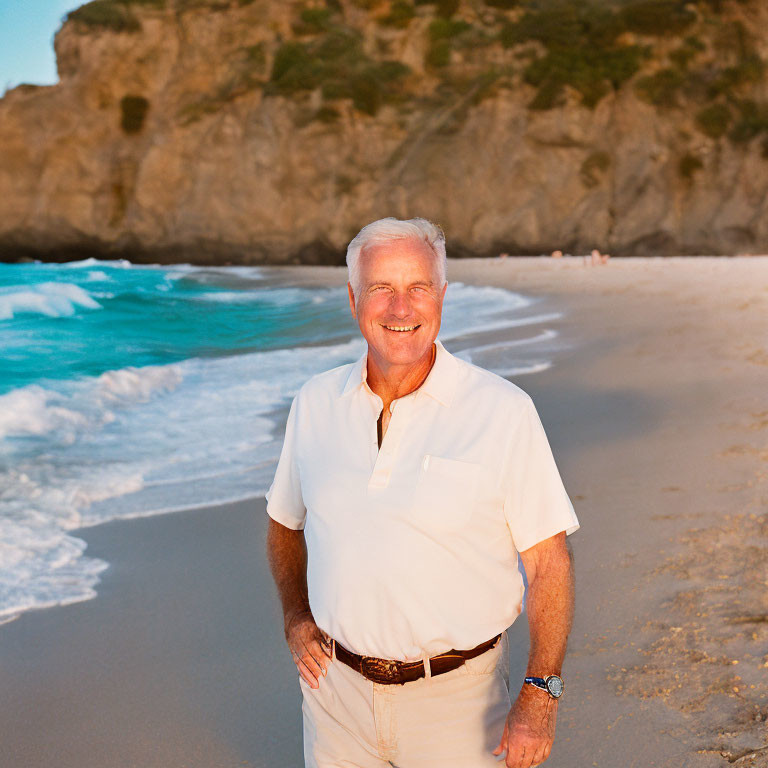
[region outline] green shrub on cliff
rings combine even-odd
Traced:
[[[315,114],[313,119],[317,120],[320,122],[328,124],[334,123],[339,120],[341,115],[337,109],[330,106],[325,105],[320,107]]]
[[[672,64],[681,71],[687,71],[690,65],[696,58],[702,52],[707,49],[696,36],[689,36],[684,41],[682,45],[669,53],[669,58]]]
[[[697,19],[697,15],[686,6],[690,4],[683,0],[636,0],[622,8],[620,14],[623,25],[630,31],[645,35],[656,36],[668,36],[679,35],[691,26]]]
[[[231,0],[174,0],[176,9],[182,11],[191,10],[206,10],[214,12],[225,12],[231,9]],[[241,1],[240,5],[246,4]]]
[[[534,109],[550,109],[561,102],[564,86],[569,85],[578,91],[585,106],[592,108],[612,89],[617,89],[638,71],[647,51],[641,46],[623,43],[617,39],[625,29],[620,15],[612,8],[579,0],[558,0],[528,7],[518,20],[505,24],[498,35],[504,47],[512,47],[531,41],[537,41],[545,47],[546,53],[530,62],[522,73],[526,82],[537,87],[537,93],[529,106]]]
[[[639,47],[631,46],[604,51],[582,46],[560,51],[552,51],[545,57],[532,61],[523,72],[525,81],[538,87],[539,91],[529,106],[534,109],[548,109],[557,104],[564,85],[568,85],[580,92],[582,104],[592,109],[612,88],[617,89],[639,69],[644,53]]]
[[[389,13],[378,20],[384,25],[402,29],[408,26],[415,15],[415,9],[413,5],[405,0],[394,0],[391,5]]]
[[[704,166],[702,161],[699,157],[692,153],[688,152],[680,158],[678,165],[678,171],[681,177],[688,181],[691,181],[696,171],[701,170]]]
[[[350,98],[358,111],[371,115],[375,115],[383,104],[397,100],[397,89],[392,87],[398,80],[409,72],[407,66],[395,61],[386,62],[372,62],[354,72],[350,72],[346,77],[333,79],[323,85],[323,98],[330,100],[342,98]]]
[[[136,32],[142,29],[140,22],[125,4],[111,0],[92,0],[92,1],[68,13],[66,19],[94,28],[103,28],[118,32]]]
[[[327,8],[303,8],[300,13],[300,21],[293,25],[293,30],[295,34],[301,35],[322,33],[328,29],[333,11]]]
[[[138,32],[142,29],[140,21],[131,10],[131,6],[137,6],[160,10],[165,9],[168,4],[168,0],[93,0],[67,13],[66,19],[78,22],[89,27],[109,29],[118,32]]]
[[[455,20],[443,17],[438,17],[431,22],[428,29],[428,33],[431,40],[452,39],[473,28],[468,22],[461,20]]]
[[[728,137],[735,143],[747,143],[761,134],[765,134],[768,139],[768,103],[759,103],[751,99],[746,99],[738,102],[737,106],[739,113],[735,123]]]
[[[743,86],[748,86],[763,81],[765,72],[765,63],[760,56],[754,41],[741,21],[735,21],[718,27],[714,36],[713,43],[718,62],[723,62],[724,66],[719,71],[716,78],[709,83],[708,95],[711,99],[721,95],[728,97]]]
[[[696,121],[697,125],[701,131],[711,138],[718,139],[722,137],[727,131],[731,121],[731,112],[726,104],[716,103],[702,109],[696,114]]]
[[[729,95],[740,86],[759,82],[763,79],[765,64],[757,53],[752,53],[734,65],[723,68],[708,89],[710,98],[715,98],[720,95]]]
[[[259,72],[263,71],[266,65],[266,54],[264,40],[254,45],[244,46],[240,49],[244,59],[244,68],[250,73]]]
[[[352,99],[355,108],[364,113],[375,116],[385,99],[385,90],[382,86],[382,81],[375,67],[372,67],[363,71],[354,74],[347,80],[348,93],[344,95]]]
[[[489,6],[504,9],[511,9],[519,7],[521,4],[521,0],[484,0],[485,4]]]
[[[449,65],[450,61],[453,40],[459,37],[464,33],[472,30],[472,26],[464,20],[455,20],[444,17],[438,17],[431,22],[428,29],[428,34],[430,40],[425,59],[426,65],[435,69]]]
[[[450,18],[459,8],[461,4],[461,0],[415,0],[415,5],[432,5],[435,9],[436,15],[441,17]]]
[[[653,74],[641,78],[637,81],[636,89],[641,98],[655,106],[665,108],[673,107],[678,105],[678,93],[685,80],[684,75],[678,69],[670,68],[665,68]]]
[[[435,68],[439,68],[447,66],[450,62],[451,54],[451,47],[448,40],[442,39],[441,40],[431,41],[426,53],[425,62],[428,67]]]
[[[363,49],[361,36],[351,29],[338,27],[328,31],[326,35],[308,43],[294,41],[283,43],[276,52],[271,75],[265,91],[269,93],[287,95],[321,88],[324,100],[347,98],[352,100],[355,108],[364,113],[374,115],[383,104],[399,100],[399,83],[410,71],[406,65],[397,61],[376,61],[367,56]]]
[[[306,45],[299,42],[286,42],[281,45],[275,53],[271,77],[271,90],[284,94],[290,94],[303,90],[312,89],[316,87],[320,79],[322,71],[318,61],[313,59]]]
[[[567,49],[586,44],[603,47],[614,45],[617,37],[624,31],[619,17],[613,9],[602,4],[581,0],[554,0],[550,2],[531,4],[517,21],[506,26],[501,33],[502,44],[509,45],[532,40],[537,40],[549,50],[558,49]]]

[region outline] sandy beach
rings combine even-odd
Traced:
[[[571,539],[576,560],[577,610],[563,677],[567,681],[550,768],[690,768],[768,766],[768,280],[768,257],[703,258],[613,259],[601,266],[585,266],[581,259],[505,258],[449,262],[448,280],[504,287],[537,298],[541,314],[560,312],[563,317],[526,330],[556,329],[559,344],[551,369],[511,379],[533,396],[582,527]],[[265,514],[263,498],[159,517],[114,522],[73,532],[88,543],[88,554],[109,561],[93,600],[26,614],[0,628],[0,768],[299,768],[302,764],[300,694],[295,669],[284,646],[279,608],[264,554]],[[520,680],[528,650],[524,615],[511,628],[511,680]],[[345,269],[295,267],[297,280],[338,285],[347,281]]]

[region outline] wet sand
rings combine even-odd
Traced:
[[[768,257],[733,259],[626,259],[591,268],[574,259],[490,259],[449,263],[449,280],[504,286],[539,298],[540,312],[563,311],[563,318],[527,329],[530,336],[546,327],[558,330],[560,344],[551,369],[515,379],[535,400],[583,528],[571,538],[577,567],[577,612],[564,673],[567,693],[561,702],[556,742],[548,767],[683,768],[768,765],[768,532],[766,524],[768,453]],[[302,766],[300,693],[293,666],[283,644],[278,605],[264,556],[265,502],[259,500],[151,518],[116,522],[75,532],[88,542],[88,554],[109,561],[93,601],[29,613],[0,628],[0,768],[189,768]],[[511,676],[520,678],[528,648],[523,616],[511,628]],[[346,271],[333,268],[296,268],[296,276],[309,282],[343,283]]]

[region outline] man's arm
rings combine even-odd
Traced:
[[[530,635],[530,650],[526,675],[542,677],[552,674],[560,674],[566,650],[567,639],[572,625],[574,600],[573,558],[565,533],[561,532],[520,553],[528,581],[527,609]],[[554,738],[558,701],[550,697],[548,693],[528,684],[523,684],[507,718],[501,740],[493,754],[499,755],[507,749],[506,768],[529,768],[540,764],[548,758]]]
[[[271,571],[277,587],[283,610],[285,636],[294,660],[303,679],[313,688],[319,687],[319,676],[325,675],[331,654],[328,636],[317,627],[309,606],[306,571],[307,565],[307,552],[303,530],[294,530],[283,525],[270,518],[267,539],[267,553]]]

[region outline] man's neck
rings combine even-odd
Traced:
[[[393,366],[383,369],[375,358],[369,354],[367,360],[367,380],[369,388],[382,399],[385,409],[396,399],[403,397],[419,388],[426,379],[434,364],[436,357],[436,345],[433,341],[430,349],[420,361],[410,366]]]

